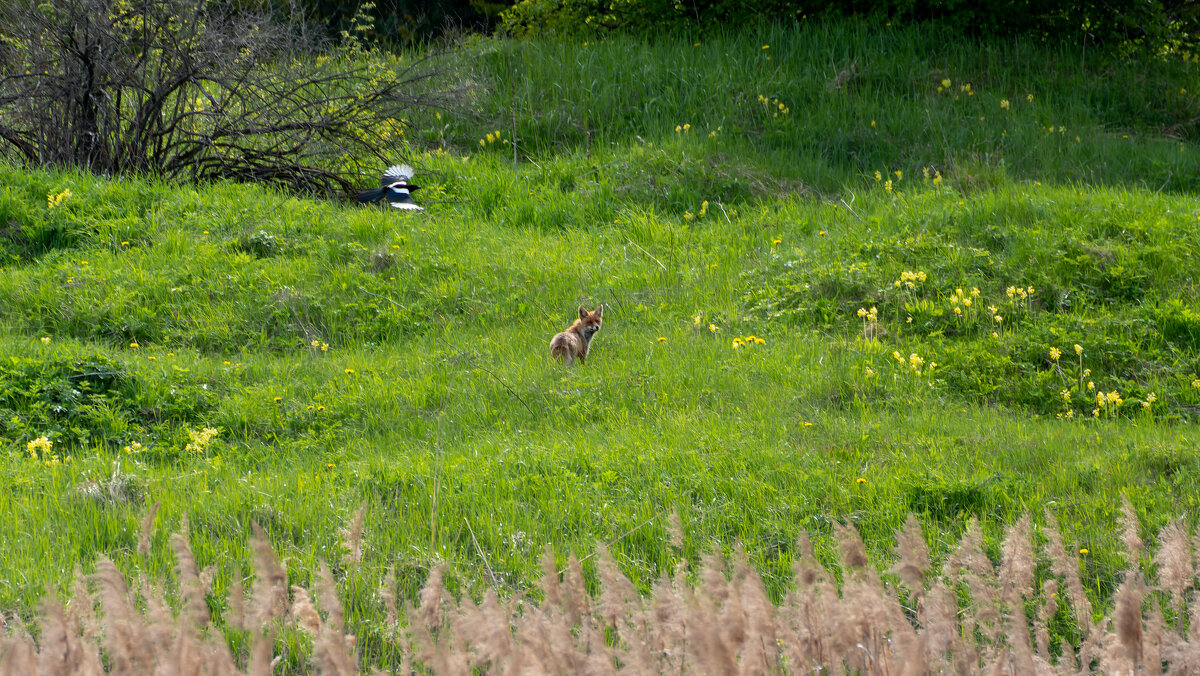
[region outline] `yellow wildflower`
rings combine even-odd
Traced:
[[[1081,355],[1083,351],[1083,350],[1082,346],[1078,344],[1074,344],[1073,349],[1074,347],[1074,350],[1077,355]]]
[[[1000,107],[1005,110],[1008,110],[1010,107],[1010,103],[1008,99],[1002,99],[1000,102]]]
[[[1051,347],[1049,351],[1049,356],[1052,361],[1057,361],[1061,356],[1061,351],[1055,347]]]

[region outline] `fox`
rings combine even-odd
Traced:
[[[571,365],[577,358],[581,364],[586,363],[591,341],[596,333],[601,329],[603,305],[599,305],[595,311],[590,312],[583,306],[578,307],[578,318],[565,330],[555,335],[550,342],[550,351],[552,357],[561,361],[567,365]]]

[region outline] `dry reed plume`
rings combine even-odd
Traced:
[[[599,593],[587,593],[581,561],[572,555],[561,574],[549,547],[542,558],[541,604],[522,598],[502,599],[489,590],[479,604],[468,596],[456,601],[443,587],[444,566],[434,568],[414,604],[400,612],[391,568],[378,595],[386,636],[402,659],[395,672],[450,674],[770,674],[833,673],[874,674],[1200,674],[1200,605],[1195,598],[1194,540],[1181,520],[1161,530],[1150,579],[1134,509],[1125,501],[1121,525],[1129,563],[1108,615],[1097,620],[1083,591],[1078,559],[1067,549],[1054,517],[1047,513],[1042,529],[1047,545],[1038,552],[1029,515],[1007,528],[998,565],[985,554],[980,526],[974,520],[939,572],[935,571],[919,523],[911,516],[897,535],[892,574],[899,584],[885,582],[868,560],[862,540],[851,526],[838,527],[841,582],[817,560],[807,535],[800,536],[791,589],[778,606],[770,602],[761,579],[739,549],[730,561],[708,554],[692,577],[684,567],[657,580],[649,596],[640,595],[603,545],[596,552]],[[65,606],[49,593],[43,602],[36,641],[17,619],[8,620],[0,644],[0,674],[270,674],[288,671],[341,675],[376,669],[359,665],[356,636],[348,633],[334,574],[322,563],[308,588],[288,584],[288,574],[257,525],[251,536],[257,575],[247,597],[235,578],[219,630],[208,613],[211,570],[199,571],[189,545],[186,520],[169,542],[177,560],[174,595],[143,578],[131,586],[112,562],[102,556],[90,577],[77,573],[71,601]],[[282,664],[274,637],[288,630],[310,636],[309,653]],[[346,532],[349,564],[361,563],[362,509]],[[1060,628],[1073,621],[1077,642],[1051,646],[1051,619]],[[248,631],[247,649],[234,652],[224,634]],[[1040,555],[1053,573],[1038,583],[1035,571]],[[677,518],[671,519],[672,546],[682,542]],[[148,543],[153,511],[143,524],[142,541]]]

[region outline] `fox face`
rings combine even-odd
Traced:
[[[601,305],[594,311],[590,312],[581,306],[578,308],[579,318],[578,323],[580,331],[589,342],[595,333],[600,330],[602,322],[602,314],[603,306]]]

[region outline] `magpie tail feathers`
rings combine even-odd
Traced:
[[[369,190],[368,190],[357,195],[356,200],[361,203],[366,203],[379,200],[383,198],[387,192],[388,189],[385,187]]]

